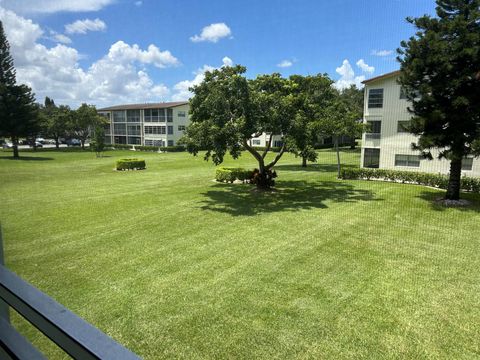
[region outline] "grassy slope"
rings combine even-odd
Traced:
[[[0,152],[0,217],[3,228],[7,266],[72,310],[145,358],[386,358],[474,358],[480,356],[480,235],[480,198],[470,196],[477,204],[467,210],[434,208],[430,200],[442,194],[437,191],[418,186],[372,182],[342,182],[335,180],[334,153],[322,151],[319,164],[305,171],[297,166],[299,160],[287,154],[278,164],[278,192],[271,194],[250,192],[249,185],[225,185],[212,182],[214,166],[186,154],[141,154],[146,158],[148,170],[139,172],[112,172],[114,160],[128,152],[110,152],[104,159],[95,159],[91,153],[46,152],[24,154],[41,160],[11,161]],[[53,347],[16,317],[16,324],[54,359],[61,355]],[[226,165],[254,166],[251,158],[245,153],[239,161],[228,160]],[[343,158],[350,164],[358,164],[358,153],[344,153]]]

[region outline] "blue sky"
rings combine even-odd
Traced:
[[[433,0],[393,0],[241,1],[93,0],[0,0],[0,16],[10,42],[19,81],[30,84],[40,101],[47,95],[62,103],[75,107],[84,102],[101,106],[122,103],[178,100],[189,97],[187,87],[200,81],[205,70],[234,63],[247,66],[250,78],[262,73],[280,72],[284,75],[327,73],[342,87],[398,68],[394,52],[402,39],[406,39],[414,33],[413,27],[405,21],[405,17],[434,13],[435,4]]]

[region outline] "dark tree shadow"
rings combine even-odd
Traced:
[[[328,172],[337,173],[337,164],[325,164],[309,163],[306,167],[302,167],[301,164],[297,165],[292,164],[282,165],[276,165],[274,170],[283,171],[281,170],[288,171],[296,171],[319,172]],[[358,168],[360,166],[356,165],[347,164],[340,166],[344,169]]]
[[[19,158],[13,158],[13,156],[9,155],[11,156],[0,156],[0,160],[7,160],[26,161],[43,161],[54,160],[53,158],[49,157],[41,157],[25,156],[21,156],[21,154]]]
[[[424,200],[429,203],[430,209],[437,211],[445,211],[448,209],[454,209],[459,211],[468,212],[480,212],[480,194],[468,193],[460,193],[460,199],[464,199],[470,201],[470,204],[465,206],[446,206],[437,200],[443,199],[445,195],[445,191],[433,191],[423,190],[417,197]]]
[[[357,189],[350,184],[333,181],[321,181],[316,183],[301,181],[282,181],[277,184],[275,191],[269,192],[260,192],[255,190],[255,186],[247,185],[215,184],[212,189],[203,194],[205,198],[200,205],[201,210],[215,211],[229,214],[235,216],[251,216],[267,212],[290,211],[295,211],[303,209],[321,209],[329,207],[324,203],[328,201],[341,202],[376,201],[382,200],[375,197],[374,193],[369,190]]]

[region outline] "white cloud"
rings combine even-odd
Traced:
[[[68,44],[72,43],[72,40],[67,36],[66,35],[57,33],[56,31],[51,30],[49,31],[51,36],[49,39],[55,42],[56,42],[64,44]]]
[[[219,41],[220,39],[231,36],[231,29],[224,23],[214,23],[203,28],[201,34],[190,37],[191,42],[201,42],[206,41],[215,43]]]
[[[355,85],[360,88],[363,87],[362,81],[366,80],[364,75],[359,76],[355,76],[354,70],[347,59],[345,59],[340,67],[336,68],[336,72],[340,75],[340,79],[335,82],[334,85],[337,89],[342,90],[351,86],[351,85]]]
[[[146,49],[142,49],[136,44],[130,45],[122,41],[117,42],[111,46],[107,54],[86,68],[80,67],[79,63],[80,55],[76,49],[62,44],[57,44],[52,48],[39,43],[44,33],[38,25],[28,20],[0,7],[0,14],[11,48],[11,52],[17,72],[17,82],[29,85],[36,94],[37,101],[42,102],[45,96],[53,98],[56,103],[77,106],[84,102],[95,104],[99,106],[123,103],[160,101],[166,100],[170,93],[168,88],[162,84],[155,83],[148,74],[147,65],[153,65],[160,68],[178,65],[179,61],[168,51],[162,51],[156,46],[152,44]]]
[[[356,64],[363,72],[371,74],[375,71],[375,68],[373,66],[369,66],[369,65],[365,63],[364,59],[359,59]]]
[[[116,0],[83,0],[79,1],[65,0],[36,0],[32,1],[18,0],[1,0],[1,6],[5,8],[21,14],[34,13],[45,13],[68,12],[82,12],[97,11],[113,3]]]
[[[85,34],[89,31],[104,31],[107,27],[105,22],[97,18],[93,20],[90,19],[78,20],[72,23],[65,25],[65,32],[68,34]]]
[[[189,88],[199,84],[203,81],[205,76],[205,72],[214,70],[219,68],[208,65],[203,65],[203,67],[196,70],[196,71],[192,73],[196,76],[191,80],[187,80],[181,81],[174,85],[174,89],[175,93],[171,96],[173,101],[184,101],[189,99],[193,94],[189,90]],[[233,66],[233,61],[228,57],[224,57],[222,60],[222,67],[229,66]]]
[[[372,50],[371,55],[382,57],[388,56],[392,54],[393,54],[393,50]]]
[[[143,1],[139,0],[140,1],[135,1],[134,4],[139,7],[140,6],[143,4]]]
[[[278,67],[283,68],[291,67],[293,64],[293,62],[289,60],[284,60],[282,61],[278,64],[277,65]]]
[[[231,66],[229,67],[233,66],[233,62],[232,59],[226,56],[222,59],[223,65],[224,66]]]

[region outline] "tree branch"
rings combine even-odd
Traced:
[[[269,169],[275,165],[282,156],[286,149],[286,146],[285,141],[284,141],[280,151],[276,156],[274,160],[264,167],[267,169]]]
[[[260,163],[258,164],[263,163],[263,159],[261,155],[253,148],[249,145],[247,139],[243,139],[243,141],[242,143],[246,150],[250,152],[257,160]]]
[[[273,132],[270,136],[269,140],[267,144],[267,146],[264,151],[262,155],[262,157],[264,160],[266,156],[271,147],[271,145],[273,137]]]

